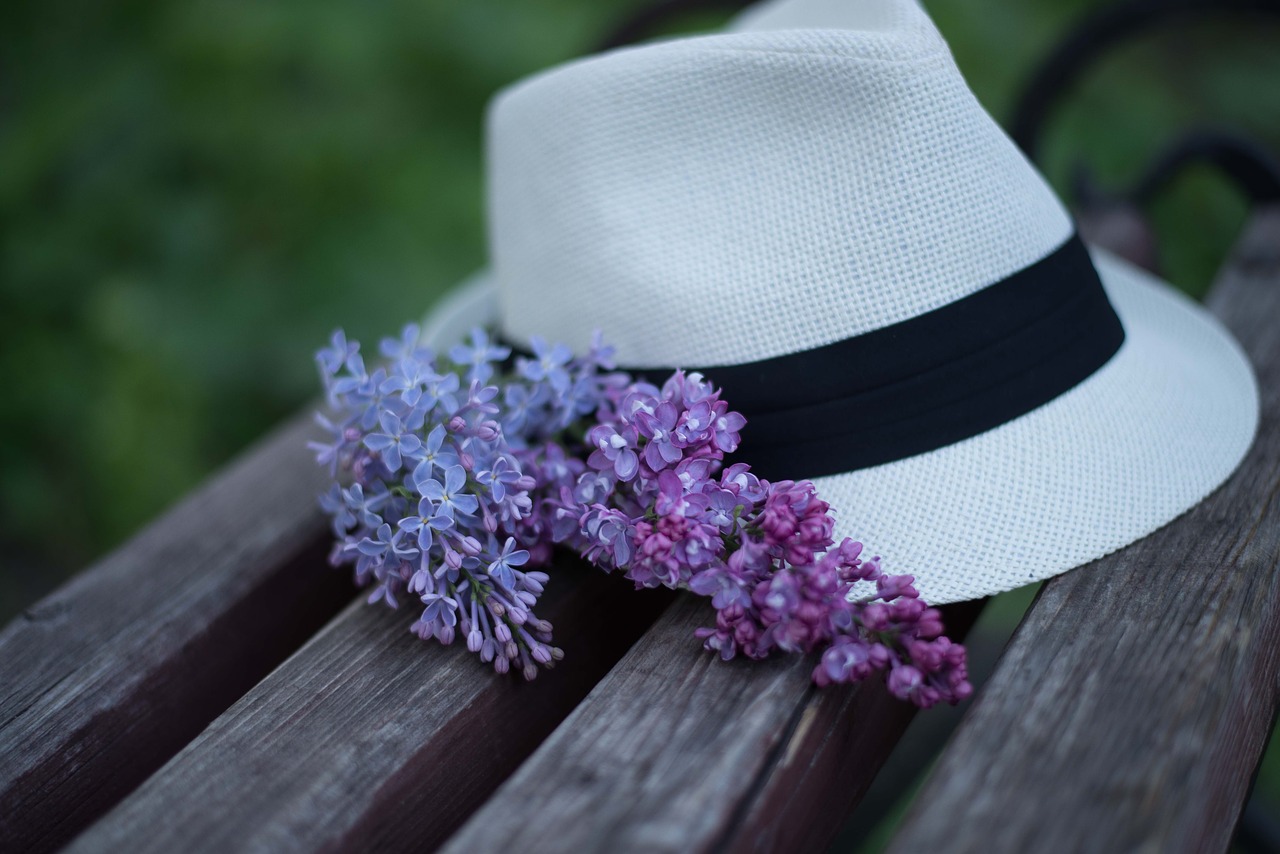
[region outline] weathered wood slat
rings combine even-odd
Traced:
[[[425,643],[406,630],[414,615],[354,604],[294,656],[255,687],[149,781],[73,843],[71,851],[187,852],[360,850],[424,850],[441,843],[552,730],[671,601],[664,591],[635,592],[629,582],[573,563],[556,571],[538,613],[555,624],[557,642],[567,654],[560,666],[525,685],[516,675],[496,676],[459,642],[449,647]]]
[[[819,690],[809,683],[814,661],[785,655],[764,662],[722,661],[702,650],[692,630],[708,623],[712,613],[706,602],[687,596],[670,609],[565,722],[444,848],[448,852],[519,850],[523,852],[816,850],[829,841],[909,722],[914,708],[891,698],[880,684]],[[969,603],[947,611],[949,634],[960,638],[976,617],[983,603]]]
[[[931,776],[891,848],[895,851],[1139,850],[1204,852],[1226,850],[1276,713],[1280,664],[1280,296],[1280,208],[1255,216],[1207,301],[1236,335],[1255,363],[1262,392],[1263,417],[1259,437],[1238,472],[1216,493],[1181,519],[1123,551],[1047,583],[1015,635],[1003,659]]]
[[[325,480],[303,445],[314,428],[300,419],[284,426],[113,554],[12,621],[0,635],[0,850],[46,851],[72,837],[142,781],[342,607],[353,593],[347,573],[325,572],[326,527],[313,499]]]

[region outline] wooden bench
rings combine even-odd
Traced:
[[[867,788],[913,715],[879,686],[818,690],[809,684],[810,661],[720,662],[691,638],[707,607],[690,597],[634,592],[626,582],[565,561],[544,606],[567,652],[565,664],[529,685],[485,671],[464,648],[422,643],[406,630],[414,615],[369,608],[324,557],[330,537],[313,499],[325,480],[304,446],[313,429],[302,415],[264,440],[116,552],[17,618],[0,635],[0,851],[172,851],[401,849],[666,851],[815,850],[827,844]],[[1262,431],[1240,470],[1204,503],[1142,542],[1045,584],[949,743],[891,846],[893,850],[1225,850],[1276,714],[1280,645],[1280,206],[1257,211],[1206,301],[1253,358],[1263,393]],[[1128,213],[1081,214],[1085,234],[1122,252],[1141,254],[1144,234]],[[949,628],[962,635],[983,603],[948,607]]]

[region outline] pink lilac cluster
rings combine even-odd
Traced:
[[[863,560],[861,544],[847,538],[837,545],[833,540],[834,518],[810,481],[761,481],[744,462],[722,467],[725,455],[737,451],[745,419],[720,399],[717,390],[699,375],[676,372],[660,389],[640,382],[607,391],[606,402],[586,436],[590,452],[576,490],[545,501],[565,517],[577,516],[579,528],[568,541],[596,565],[621,571],[639,587],[679,587],[711,598],[717,625],[697,631],[705,646],[727,660],[739,655],[758,660],[775,651],[820,654],[813,678],[820,685],[858,681],[885,671],[890,692],[923,707],[960,700],[969,695],[964,648],[944,636],[940,613],[920,600],[911,576],[888,576],[881,570],[879,557]]]
[[[724,657],[763,658],[775,650],[818,655],[813,679],[820,685],[857,681],[883,671],[892,694],[925,707],[968,695],[964,649],[943,636],[939,613],[921,601],[909,576],[889,576],[850,539],[834,544],[832,514],[809,481],[762,481],[743,463],[724,466],[725,455],[737,451],[744,422],[700,375],[673,374],[660,388],[615,371],[611,350],[599,341],[584,355],[534,339],[531,356],[514,358],[477,329],[469,342],[438,356],[420,345],[411,326],[399,341],[382,342],[386,366],[367,371],[356,346],[338,334],[317,356],[336,421],[323,420],[332,440],[314,445],[320,462],[352,473],[350,486],[335,483],[320,502],[335,522],[334,562],[354,564],[358,582],[376,585],[370,599],[394,606],[402,594],[417,596],[425,607],[413,630],[447,644],[457,636],[501,673],[515,666],[529,679],[563,655],[551,642],[551,626],[532,613],[549,575],[530,568],[550,566],[553,546],[570,547],[604,570],[621,572],[639,587],[679,587],[710,598],[717,625],[698,631],[706,647]]]

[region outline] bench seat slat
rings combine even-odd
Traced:
[[[1056,850],[1226,851],[1275,716],[1280,668],[1280,303],[1280,207],[1255,216],[1211,293],[1207,304],[1237,336],[1256,367],[1262,394],[1262,422],[1256,443],[1235,475],[1203,504],[1134,546],[1046,583],[916,802],[891,851],[1028,851],[1051,842]]]
[[[326,481],[304,444],[315,432],[309,420],[298,419],[282,427],[111,555],[12,621],[0,634],[0,850],[48,850],[71,838],[162,764],[342,607],[352,594],[347,574],[323,571],[327,529],[313,498]]]
[[[445,847],[447,853],[514,850],[527,852],[602,851],[815,850],[826,844],[866,788],[911,718],[915,707],[892,698],[880,684],[816,689],[809,680],[814,661],[799,656],[778,656],[762,662],[724,661],[702,649],[692,632],[714,618],[707,601],[686,595],[658,622],[545,743]],[[970,603],[947,613],[949,632],[961,638],[980,611],[981,603]]]
[[[574,563],[556,570],[538,612],[553,623],[567,659],[529,684],[514,674],[498,677],[459,641],[448,647],[424,642],[408,631],[412,606],[396,613],[357,602],[232,707],[158,773],[73,843],[70,851],[191,852],[378,849],[425,850],[441,843],[518,765],[567,714],[672,600],[666,591],[634,592],[630,582]]]

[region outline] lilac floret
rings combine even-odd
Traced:
[[[611,425],[597,425],[588,432],[587,440],[594,448],[588,460],[588,464],[600,471],[612,470],[619,480],[626,482],[635,478],[639,470],[639,457],[635,450],[638,442],[638,433],[634,427],[625,427],[621,432]]]
[[[348,342],[343,331],[339,329],[333,333],[329,347],[319,350],[316,354],[316,359],[325,379],[336,375],[359,351],[359,344],[354,342]]]
[[[403,459],[414,459],[420,456],[422,445],[421,439],[406,427],[397,415],[389,411],[384,411],[378,419],[383,431],[368,434],[364,440],[365,447],[380,454],[383,462],[392,473],[401,468]]]
[[[440,513],[455,519],[458,515],[473,515],[479,507],[479,501],[475,496],[462,491],[467,481],[467,473],[461,465],[453,465],[446,470],[442,481],[431,478],[420,480],[416,484],[422,495],[434,502]]]
[[[436,404],[436,396],[427,390],[438,387],[442,378],[431,369],[431,364],[412,357],[405,357],[396,364],[396,371],[391,374],[378,385],[378,392],[384,396],[398,395],[403,402],[412,409],[415,417],[422,417]]]
[[[411,323],[404,325],[399,339],[387,338],[382,340],[379,348],[382,355],[393,362],[406,359],[421,358],[426,361],[430,361],[432,357],[431,351],[421,345],[421,330],[418,324]]]
[[[679,461],[683,456],[675,431],[680,413],[670,401],[662,401],[653,412],[642,411],[637,413],[635,423],[641,436],[647,439],[644,451],[644,460],[652,472],[657,473]]]
[[[510,591],[514,591],[516,587],[515,567],[523,566],[529,560],[529,551],[522,549],[517,549],[515,539],[508,536],[501,551],[488,566],[488,575],[501,586]]]
[[[725,565],[719,564],[708,568],[692,576],[689,583],[690,590],[703,596],[712,597],[712,606],[718,610],[723,610],[734,605],[746,608],[751,602],[751,596],[747,589],[747,582],[744,576],[731,570]]]
[[[571,381],[569,372],[566,368],[572,358],[572,351],[564,344],[548,345],[542,337],[534,336],[529,342],[534,354],[534,359],[519,359],[519,370],[522,376],[536,382],[546,380],[556,391],[563,392],[569,388]]]
[[[620,511],[597,506],[587,510],[583,516],[580,525],[587,544],[586,555],[588,560],[610,566],[624,566],[631,560],[634,524],[632,520]]]
[[[450,349],[449,356],[455,362],[468,368],[467,379],[474,382],[487,382],[494,374],[494,365],[503,361],[511,354],[509,348],[492,343],[483,329],[472,329],[470,343],[458,344]]]
[[[424,496],[419,502],[417,514],[400,519],[398,523],[399,528],[408,534],[415,536],[420,551],[425,554],[430,550],[433,544],[435,532],[447,530],[455,526],[453,517],[439,512],[436,504],[429,498]]]
[[[372,537],[367,536],[356,543],[356,550],[366,556],[379,559],[384,563],[390,560],[397,560],[414,556],[418,553],[413,547],[401,547],[401,532],[394,532],[389,523],[382,523]]]
[[[446,442],[447,431],[443,425],[437,423],[428,434],[420,450],[420,461],[415,468],[412,475],[415,485],[431,478],[436,470],[443,472],[460,464],[460,460],[451,443]],[[420,492],[422,487],[417,486]]]

